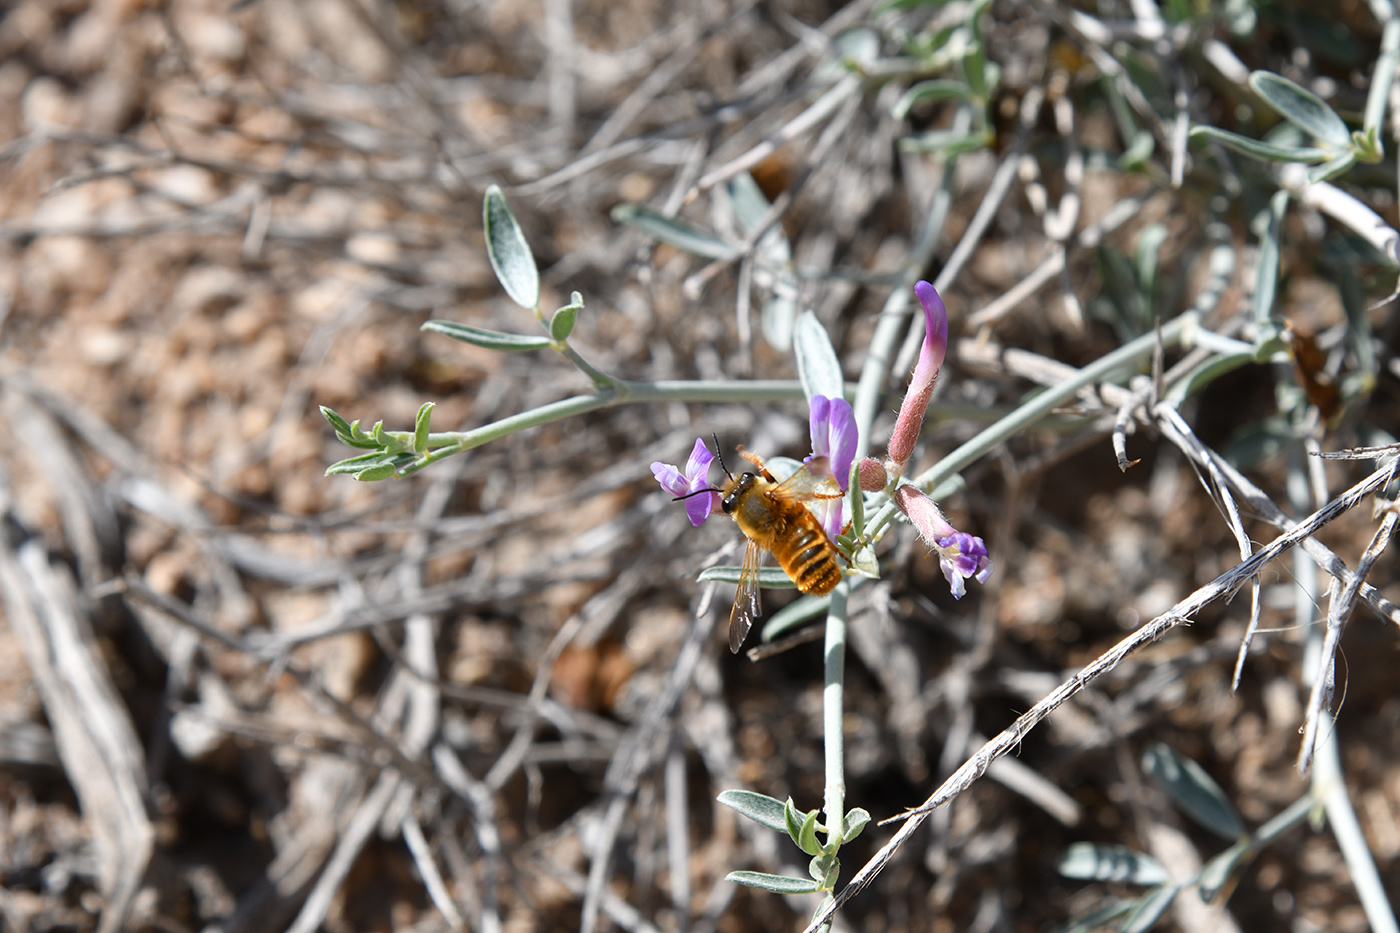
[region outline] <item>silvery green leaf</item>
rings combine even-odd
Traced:
[[[827,883],[833,873],[833,868],[839,871],[839,862],[834,855],[823,853],[813,857],[809,863],[809,874],[825,888],[829,888],[833,885]]]
[[[796,841],[798,846],[808,855],[815,856],[821,854],[822,848],[817,838],[817,829],[818,813],[815,809],[805,814]]]
[[[763,336],[770,346],[782,353],[788,352],[792,346],[795,321],[798,313],[798,303],[796,298],[795,289],[788,289],[784,280],[769,301],[765,303],[760,315],[760,326]]]
[[[736,871],[728,874],[726,880],[780,894],[799,894],[812,893],[821,889],[815,880],[748,871]]]
[[[1168,237],[1168,230],[1164,224],[1152,224],[1145,227],[1140,231],[1135,255],[1135,269],[1143,299],[1148,306],[1149,314],[1155,306],[1156,288],[1161,246]]]
[[[1235,369],[1258,362],[1256,352],[1252,351],[1211,357],[1191,370],[1172,385],[1165,397],[1170,403],[1178,405],[1219,378]]]
[[[552,345],[550,339],[542,336],[528,336],[499,332],[450,321],[440,320],[429,320],[422,325],[420,329],[443,334],[457,340],[488,349],[507,352],[521,352],[547,348]]]
[[[1307,175],[1308,184],[1317,184],[1339,176],[1350,170],[1356,162],[1356,154],[1350,151],[1341,156],[1328,160],[1310,169]]]
[[[1152,885],[1164,883],[1170,879],[1164,866],[1150,856],[1120,845],[1103,845],[1081,842],[1068,847],[1058,866],[1058,870],[1063,877],[1084,880],[1123,882],[1140,885]]]
[[[483,209],[483,222],[489,260],[499,281],[511,299],[523,308],[533,310],[537,307],[540,295],[540,279],[532,251],[500,187],[493,185],[486,190]]]
[[[844,31],[835,37],[833,44],[838,55],[846,62],[867,67],[878,59],[881,40],[879,33],[872,29],[864,27],[859,27]]]
[[[1259,159],[1276,161],[1310,163],[1321,161],[1328,158],[1332,153],[1316,147],[1304,147],[1280,146],[1252,139],[1210,126],[1193,126],[1189,134],[1191,138],[1205,138],[1216,141],[1233,151]]]
[[[844,398],[844,379],[840,363],[826,330],[813,311],[807,310],[798,316],[794,344],[798,371],[804,394],[809,401],[814,395],[821,395],[831,399]]]
[[[830,596],[812,596],[804,595],[785,606],[773,615],[763,627],[760,640],[767,643],[826,613],[830,602]]]
[[[427,446],[431,413],[435,403],[427,402],[420,407],[415,419],[415,427],[413,449],[415,453],[421,455],[427,452]]]
[[[1343,120],[1318,96],[1285,77],[1268,71],[1255,71],[1250,75],[1249,83],[1255,92],[1286,119],[1317,138],[1339,149],[1348,147],[1350,143],[1350,132]]]
[[[1138,899],[1131,912],[1120,927],[1121,933],[1143,933],[1156,923],[1169,907],[1180,889],[1174,885],[1164,885]]]
[[[610,215],[614,221],[634,228],[676,248],[700,257],[715,260],[728,260],[737,255],[736,249],[713,234],[681,220],[667,216],[645,205],[629,203],[622,203],[613,208]]]
[[[841,839],[843,844],[851,842],[859,836],[871,819],[870,813],[862,808],[855,808],[847,813],[844,818]]]
[[[1246,861],[1253,853],[1252,845],[1246,841],[1241,841],[1213,857],[1203,866],[1196,879],[1201,900],[1209,904],[1228,882],[1238,867]]]
[[[706,568],[698,575],[697,580],[701,582],[720,582],[738,585],[743,568],[729,565]],[[758,585],[763,588],[780,589],[797,587],[781,568],[768,567],[758,570]]]
[[[1143,753],[1142,768],[1158,787],[1168,794],[1179,809],[1204,828],[1227,839],[1236,840],[1245,833],[1243,822],[1223,791],[1198,763],[1162,743],[1152,743]]]
[[[749,173],[742,172],[729,181],[724,188],[731,203],[735,219],[740,230],[746,235],[753,231],[771,206],[768,200],[757,183]]]
[[[744,790],[725,790],[718,795],[717,800],[747,818],[778,832],[787,832],[784,803],[766,795]]]
[[[1281,230],[1290,195],[1286,190],[1281,190],[1272,195],[1266,214],[1266,224],[1261,235],[1257,262],[1254,319],[1261,345],[1279,331],[1272,315],[1277,287],[1280,259]]]
[[[1400,21],[1392,17],[1385,24],[1381,46],[1383,50],[1374,67],[1364,113],[1363,126],[1368,133],[1377,133],[1383,127],[1389,94],[1400,58],[1396,48],[1400,43]]]

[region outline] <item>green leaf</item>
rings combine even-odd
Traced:
[[[364,454],[337,462],[326,468],[325,475],[354,475],[358,474],[368,467],[379,464],[385,460],[385,455],[381,450],[370,453]]]
[[[413,446],[414,452],[421,456],[427,452],[427,446],[431,413],[435,406],[433,402],[427,402],[420,407],[415,420],[415,428]]]
[[[1161,247],[1168,237],[1168,230],[1164,224],[1152,224],[1145,227],[1140,231],[1135,255],[1135,274],[1139,283],[1142,299],[1147,306],[1145,315],[1151,320],[1155,315],[1155,299]]]
[[[1113,920],[1129,912],[1136,904],[1132,901],[1122,901],[1111,903],[1079,918],[1060,930],[1060,933],[1090,933],[1101,928]]]
[[[1198,125],[1191,128],[1189,135],[1192,139],[1205,138],[1215,141],[1238,153],[1264,160],[1307,163],[1317,162],[1330,158],[1334,153],[1319,148],[1307,147],[1280,146],[1252,139],[1210,126]]]
[[[814,809],[805,814],[796,839],[797,844],[807,855],[816,856],[822,854],[822,847],[817,838],[817,831],[818,811]]]
[[[629,203],[616,205],[611,212],[611,217],[614,221],[634,228],[683,251],[712,260],[728,260],[737,256],[736,248],[724,242],[714,235],[688,223],[665,215],[645,205]]]
[[[787,831],[784,803],[766,795],[744,790],[725,790],[718,795],[717,800],[747,818],[762,825],[781,833]]]
[[[935,130],[921,135],[901,138],[898,144],[901,151],[934,155],[947,159],[969,152],[988,147],[994,140],[994,136],[989,130],[984,129],[968,132],[953,130]]]
[[[1400,53],[1396,52],[1400,45],[1400,20],[1393,17],[1384,26],[1381,45],[1382,52],[1374,68],[1364,113],[1363,128],[1373,139],[1383,126],[1390,91],[1400,59]]]
[[[354,478],[359,481],[369,482],[387,479],[395,475],[397,471],[394,462],[382,462],[364,469],[354,474]]]
[[[1067,878],[1084,880],[1124,882],[1139,885],[1155,885],[1169,881],[1169,876],[1164,866],[1150,856],[1120,845],[1100,845],[1081,841],[1068,847],[1057,868],[1061,875]]]
[[[786,353],[791,349],[798,310],[795,288],[785,288],[780,291],[776,289],[773,298],[765,304],[761,312],[760,323],[761,332],[770,346],[782,353]],[[788,284],[795,285],[794,281]]]
[[[839,874],[839,860],[834,854],[824,853],[813,857],[809,864],[809,874],[818,882],[823,890],[832,890]]]
[[[1165,401],[1177,407],[1188,398],[1222,376],[1240,367],[1258,362],[1256,353],[1252,351],[1213,357],[1198,365],[1185,376],[1176,381],[1166,393]]]
[[[1165,885],[1146,894],[1136,902],[1131,912],[1120,927],[1121,933],[1142,933],[1155,924],[1170,906],[1180,888],[1175,885]]]
[[[739,228],[746,236],[752,232],[770,208],[771,204],[752,175],[742,171],[726,184],[725,191],[730,201],[734,216]]]
[[[971,100],[975,95],[972,87],[964,81],[949,79],[935,79],[915,83],[904,93],[892,109],[892,115],[897,119],[904,119],[915,105],[924,101],[949,100]]]
[[[532,311],[537,307],[540,295],[540,280],[533,253],[500,188],[493,184],[486,191],[483,209],[483,221],[489,260],[498,279],[510,298],[522,307]]]
[[[719,582],[737,585],[740,580],[742,567],[729,565],[707,568],[698,575],[697,580],[701,582]],[[797,586],[786,573],[779,568],[768,567],[758,570],[758,585],[763,588],[780,589],[791,589]]]
[[[1143,753],[1142,768],[1158,787],[1168,794],[1179,809],[1204,828],[1227,839],[1236,840],[1245,833],[1243,822],[1224,792],[1199,764],[1162,743],[1152,743]]]
[[[1316,95],[1285,77],[1263,70],[1253,72],[1249,78],[1250,87],[1274,109],[1290,122],[1336,149],[1344,149],[1350,146],[1350,132],[1345,123],[1332,109]]]
[[[1266,214],[1266,224],[1261,234],[1257,262],[1254,319],[1260,338],[1260,345],[1278,334],[1279,328],[1273,317],[1273,311],[1278,281],[1282,224],[1285,216],[1290,195],[1286,190],[1281,190],[1272,195]]]
[[[339,440],[350,446],[366,449],[378,449],[381,445],[374,439],[359,429],[359,421],[348,423],[334,411],[322,405],[320,409],[322,414],[335,430]]]
[[[552,346],[551,340],[545,337],[520,335],[498,332],[455,322],[440,320],[429,320],[421,326],[421,330],[440,333],[463,342],[488,349],[507,352],[521,352],[548,348]]]
[[[728,874],[726,880],[746,885],[779,894],[800,894],[813,893],[821,889],[815,880],[748,871],[736,871]]]
[[[767,643],[813,619],[824,616],[829,606],[830,596],[812,596],[804,595],[785,606],[773,615],[763,627],[761,633],[761,640]]]
[[[851,842],[859,836],[871,819],[870,813],[862,808],[856,808],[846,813],[843,823],[841,838],[843,844]]]
[[[1138,130],[1132,137],[1130,143],[1118,160],[1119,166],[1125,171],[1137,171],[1146,166],[1155,149],[1156,141],[1152,133],[1146,130]]]
[[[786,801],[784,810],[785,826],[787,833],[795,845],[800,845],[801,830],[805,815],[797,810],[790,796]]]
[[[574,291],[571,295],[571,300],[570,304],[557,309],[551,319],[550,326],[551,335],[555,341],[564,341],[570,336],[574,328],[578,311],[582,309],[584,303],[580,292]]]
[[[809,401],[817,394],[832,399],[844,398],[844,379],[840,363],[826,330],[813,311],[807,310],[798,316],[794,344],[797,367],[804,394]]]
[[[1356,154],[1350,151],[1341,156],[1328,160],[1310,170],[1307,175],[1308,184],[1316,184],[1339,176],[1350,170],[1356,162]]]
[[[1241,841],[1210,859],[1202,868],[1197,877],[1196,881],[1201,899],[1208,904],[1214,900],[1216,896],[1227,883],[1239,866],[1248,860],[1253,854],[1253,845],[1247,841]]]

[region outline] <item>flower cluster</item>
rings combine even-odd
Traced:
[[[812,447],[804,462],[811,473],[817,478],[833,478],[843,493],[847,490],[857,442],[857,431],[851,406],[845,399],[831,399],[818,395],[811,398],[809,423]],[[708,470],[716,455],[698,437],[684,469],[658,461],[651,464],[653,475],[661,486],[675,498],[685,498],[687,513],[693,525],[700,526],[721,504],[720,493],[708,484]],[[843,499],[819,499],[810,503],[827,531],[833,538],[841,532],[843,520]]]
[[[874,493],[890,489],[893,502],[914,526],[923,540],[939,554],[940,566],[956,599],[964,596],[968,577],[984,583],[994,570],[983,539],[959,531],[948,522],[931,498],[911,483],[899,484],[905,467],[913,453],[946,353],[948,341],[947,310],[933,285],[921,280],[913,288],[925,312],[926,335],[883,462],[865,457],[857,466],[857,480],[861,490]],[[843,399],[811,396],[809,422],[812,452],[804,462],[813,475],[833,478],[844,494],[848,488],[858,439],[851,405]],[[650,468],[663,488],[677,498],[685,497],[687,513],[696,527],[720,506],[720,493],[708,485],[707,471],[715,456],[699,438],[684,469],[656,461]],[[832,539],[842,531],[844,499],[818,499],[809,503]]]
[[[946,309],[933,284],[920,280],[913,289],[925,312],[926,333],[917,362],[890,441],[886,463],[870,462],[886,470],[890,479],[897,483],[913,451],[946,354],[948,338],[948,322]],[[972,578],[984,583],[994,570],[982,538],[959,531],[948,522],[934,501],[915,485],[896,485],[893,494],[894,504],[904,513],[926,544],[938,552],[941,569],[955,598],[965,595],[965,579]],[[861,463],[862,477],[866,474],[866,463]],[[878,477],[878,469],[869,470]]]

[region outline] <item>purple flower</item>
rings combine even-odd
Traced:
[[[814,476],[834,479],[841,492],[845,493],[848,487],[857,444],[857,430],[851,405],[844,399],[813,395],[809,402],[809,424],[813,452],[804,461]],[[830,537],[836,538],[844,527],[843,498],[813,499],[809,504]]]
[[[897,487],[893,497],[896,505],[909,519],[925,542],[939,553],[940,568],[948,582],[953,596],[959,599],[965,594],[965,579],[971,577],[983,584],[994,571],[984,541],[979,537],[958,531],[948,522],[934,502],[914,485],[907,484]]]
[[[919,281],[913,288],[925,311],[926,333],[910,384],[899,413],[889,446],[889,456],[898,474],[912,454],[946,353],[948,338],[948,322],[946,308],[934,287],[926,281]]]
[[[694,526],[701,526],[712,511],[718,510],[720,506],[720,494],[708,486],[707,476],[710,465],[716,457],[698,437],[683,472],[675,466],[658,461],[650,464],[654,476],[663,489],[676,497],[690,496],[685,501],[688,516]],[[710,495],[691,495],[709,489]]]
[[[851,405],[843,398],[830,399],[820,395],[814,395],[810,400],[809,425],[812,444],[812,455],[805,459],[809,464],[817,458],[827,458],[827,468],[843,493],[847,490],[857,443],[857,431]]]
[[[953,597],[960,599],[965,593],[964,579],[971,577],[984,584],[994,570],[983,539],[963,532],[956,532],[938,540],[935,545],[939,553],[940,568],[948,581]]]

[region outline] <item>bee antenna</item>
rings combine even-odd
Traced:
[[[720,490],[708,488],[696,490],[684,496],[677,497],[673,497],[671,501],[682,501],[698,495],[710,493],[719,493]]]
[[[716,456],[728,478],[732,480],[733,476],[728,469],[723,460],[717,435],[712,433],[712,437],[715,443],[715,452]]]

